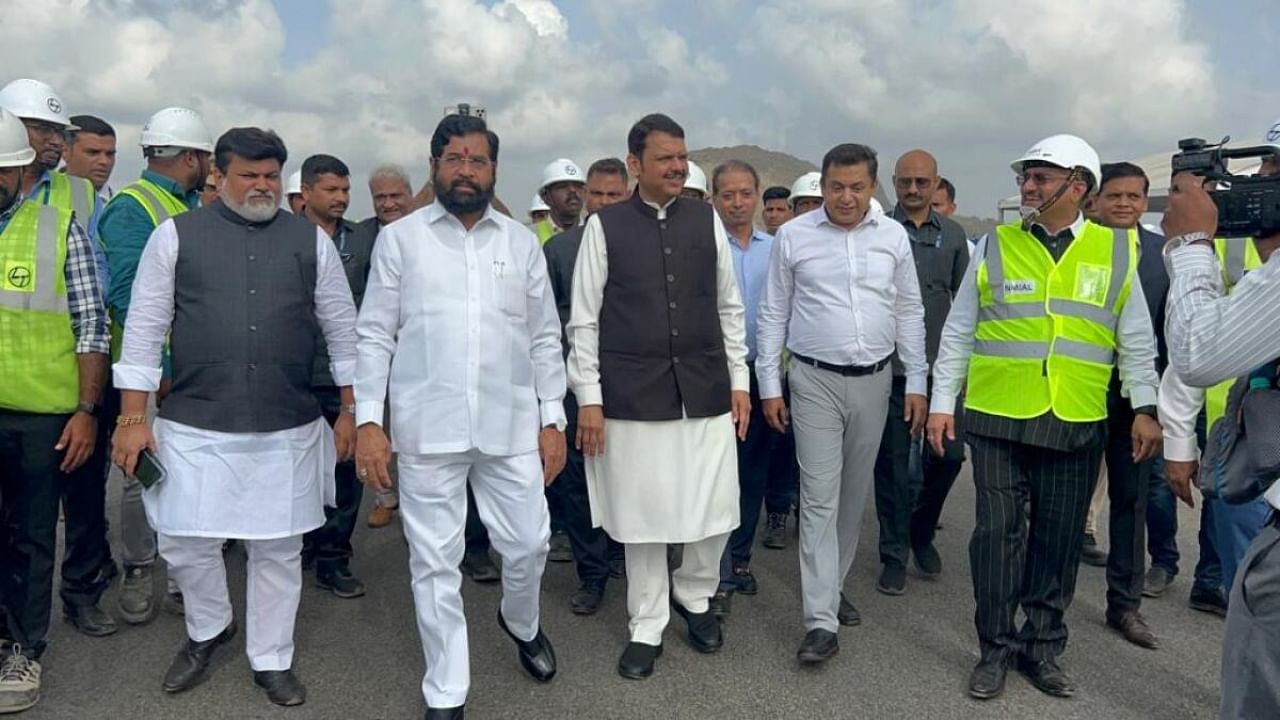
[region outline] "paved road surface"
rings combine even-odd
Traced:
[[[1082,567],[1076,598],[1068,616],[1072,640],[1062,662],[1081,688],[1071,700],[1049,699],[1012,672],[1003,698],[985,703],[969,700],[964,686],[977,654],[966,547],[973,514],[973,493],[967,469],[948,504],[938,542],[946,568],[940,580],[927,581],[911,572],[906,596],[889,598],[876,592],[875,514],[869,510],[859,556],[847,585],[864,618],[862,627],[841,629],[842,653],[820,670],[799,669],[793,655],[802,637],[796,546],[784,551],[757,549],[754,567],[761,589],[757,597],[736,597],[722,653],[700,656],[685,645],[682,621],[673,618],[655,676],[644,682],[622,680],[614,667],[627,636],[622,581],[610,584],[602,613],[587,619],[570,614],[566,600],[577,584],[570,564],[549,564],[543,588],[543,623],[560,656],[560,675],[547,686],[538,685],[522,673],[513,647],[494,622],[500,589],[463,581],[471,636],[472,681],[469,718],[701,719],[706,718],[898,718],[1177,719],[1214,717],[1218,695],[1221,619],[1188,609],[1188,555],[1194,556],[1197,514],[1183,508],[1179,543],[1184,555],[1184,570],[1166,597],[1145,602],[1144,612],[1165,644],[1154,653],[1128,644],[1104,626],[1104,577],[1101,568]],[[45,661],[43,701],[23,720],[231,719],[275,718],[380,720],[420,718],[422,661],[408,580],[407,552],[398,523],[382,530],[357,529],[354,569],[371,590],[362,600],[340,600],[307,584],[298,621],[295,668],[309,689],[309,701],[299,709],[276,708],[252,685],[241,634],[207,683],[185,694],[169,697],[160,690],[161,677],[185,635],[181,619],[163,612],[147,627],[125,626],[112,638],[88,639],[58,620]],[[238,617],[243,617],[244,551],[235,550],[228,562]],[[113,479],[108,506],[114,520],[120,485]],[[104,605],[114,608],[114,587]]]

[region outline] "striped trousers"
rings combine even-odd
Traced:
[[[1065,647],[1068,635],[1063,616],[1073,596],[1080,555],[1082,530],[1103,454],[1102,443],[1091,443],[1079,449],[1065,452],[969,433],[976,493],[976,523],[969,549],[976,609],[975,622],[983,660],[1008,661],[1017,653],[1038,661],[1058,656]],[[1015,628],[1015,614],[1020,604],[1026,617],[1021,629]]]

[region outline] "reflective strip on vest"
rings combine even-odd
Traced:
[[[171,217],[171,216],[158,197],[143,185],[139,183],[135,183],[128,188],[138,193],[149,207],[150,212],[153,216],[157,226]]]
[[[1048,355],[1051,346],[1047,343],[1031,341],[1011,341],[975,340],[974,353],[987,356],[1020,359],[1045,359]],[[1052,348],[1053,354],[1099,364],[1112,364],[1114,360],[1114,351],[1094,345],[1058,337],[1053,342]]]
[[[154,225],[158,226],[175,215],[183,213],[189,210],[184,201],[174,196],[156,184],[142,178],[120,190],[119,195],[124,195],[132,198],[139,203],[148,214]]]
[[[59,274],[64,270],[57,261],[59,239],[57,235],[59,227],[57,206],[40,206],[37,226],[36,267],[33,290],[29,292],[13,291],[0,291],[0,306],[17,310],[30,310],[61,313],[69,312],[68,296],[58,292]],[[12,273],[21,269],[5,267],[4,273]]]
[[[96,194],[90,181],[86,179],[70,176],[60,172],[50,174],[50,188],[49,201],[54,205],[68,209],[75,213],[75,219],[85,231],[89,232],[89,225],[95,205]]]
[[[1234,241],[1229,240],[1224,243],[1223,271],[1228,285],[1233,286],[1239,283],[1244,277],[1246,273],[1246,243],[1252,241],[1247,239],[1238,239]]]

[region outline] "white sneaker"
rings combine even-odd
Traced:
[[[0,714],[18,713],[36,705],[40,698],[41,667],[38,661],[29,658],[21,653],[21,646],[15,644],[9,648],[11,652],[0,663]]]

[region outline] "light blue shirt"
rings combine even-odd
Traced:
[[[729,244],[732,250],[733,267],[738,287],[745,310],[746,343],[748,350],[747,361],[754,361],[756,353],[757,308],[762,295],[768,272],[770,255],[774,244],[774,237],[753,228],[751,241],[745,250],[736,237],[729,233]]]

